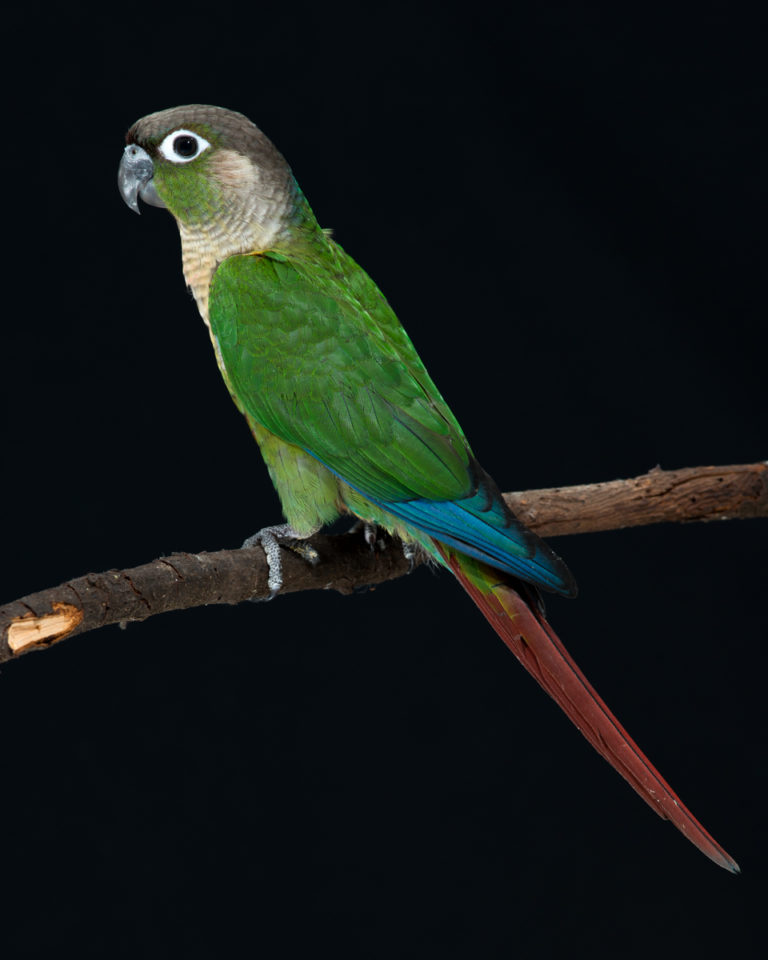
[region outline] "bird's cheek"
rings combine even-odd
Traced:
[[[153,182],[153,188],[161,205],[166,207],[175,217],[186,222],[193,223],[208,219],[220,204],[219,192],[214,182],[208,178],[193,175],[193,171],[182,169],[175,169],[171,171],[157,169]]]

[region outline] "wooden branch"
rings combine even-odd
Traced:
[[[505,500],[519,519],[542,537],[620,529],[663,522],[690,522],[762,517],[768,516],[768,462],[745,465],[688,468],[666,471],[658,467],[636,478],[584,485],[504,494]]]
[[[32,650],[43,649],[62,639],[111,624],[146,619],[155,614],[215,603],[235,604],[248,599],[267,597],[267,566],[261,549],[239,549],[197,554],[179,553],[128,570],[89,574],[0,607],[0,663]],[[683,522],[768,516],[768,462],[747,465],[691,468],[666,472],[657,468],[637,478],[587,485],[504,494],[509,505],[527,526],[544,536],[600,531],[661,522]],[[313,568],[289,550],[283,550],[284,582],[281,594],[313,589],[333,589],[344,594],[402,576],[410,569],[397,544],[372,552],[360,535],[327,536],[320,534],[310,539],[322,561]]]

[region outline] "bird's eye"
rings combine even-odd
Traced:
[[[185,129],[181,129],[168,134],[159,145],[159,151],[164,158],[175,163],[186,163],[193,160],[210,147],[210,143],[204,138],[198,134]]]
[[[197,152],[197,142],[193,137],[186,135],[178,135],[173,142],[173,151],[179,156],[186,159],[193,157]]]

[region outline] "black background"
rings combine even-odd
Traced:
[[[489,14],[485,5],[277,8],[220,4],[155,12],[133,6],[102,13],[74,4],[53,13],[15,13],[6,23],[6,46],[16,59],[5,84],[4,199],[6,309],[2,341],[4,601],[90,571],[138,564],[166,552],[230,547],[280,514],[258,452],[219,379],[204,326],[183,286],[175,224],[163,211],[128,212],[114,184],[124,130],[144,113],[186,102],[219,103],[252,116],[285,154],[318,216],[385,290],[488,470],[506,490],[635,476],[651,467],[748,462],[766,458],[765,371],[766,73],[763,26],[707,5],[694,15],[532,3]],[[741,879],[719,870],[649,811],[524,674],[450,578],[425,571],[353,599],[317,593],[237,608],[213,607],[86,635],[6,667],[0,675],[2,956],[175,957],[348,955],[358,957],[758,956],[765,894],[765,659],[767,567],[764,521],[639,529],[557,541],[581,585],[577,602],[550,601],[549,617],[593,682],[694,811],[743,866]]]

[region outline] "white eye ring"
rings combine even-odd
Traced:
[[[166,136],[159,146],[159,152],[165,159],[178,164],[187,163],[195,159],[211,145],[207,140],[195,132],[185,129],[177,129]],[[194,151],[187,153],[190,149]]]

